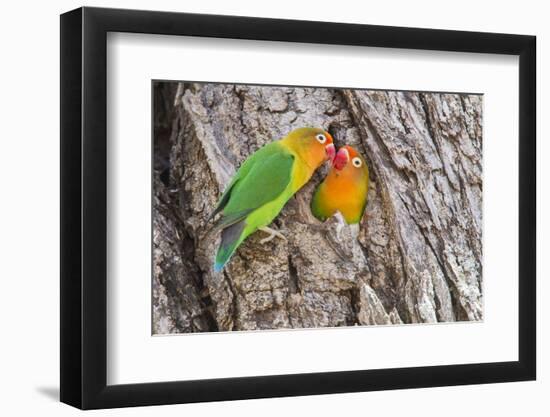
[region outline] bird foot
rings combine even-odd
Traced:
[[[260,241],[261,244],[264,244],[270,241],[275,237],[278,237],[285,241],[287,240],[285,236],[283,234],[276,230],[272,229],[268,227],[263,227],[258,230],[260,230],[269,234],[269,236],[261,240]]]
[[[336,228],[336,236],[338,241],[342,241],[342,232],[344,228],[347,224],[342,214],[338,211],[337,211],[334,216],[335,217],[337,221]]]

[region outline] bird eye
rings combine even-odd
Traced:
[[[362,162],[360,158],[358,157],[354,157],[356,158],[353,158],[352,162],[354,166],[358,168],[359,167],[362,165]]]
[[[318,134],[315,136],[318,141],[322,144],[324,144],[326,142],[326,138],[324,134]]]

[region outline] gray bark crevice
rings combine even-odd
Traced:
[[[154,321],[172,324],[153,329],[160,334],[207,330],[240,330],[436,322],[483,319],[482,300],[481,197],[482,97],[473,95],[380,91],[248,86],[242,85],[174,83],[154,89],[159,103],[173,103],[165,118],[155,118],[155,126],[172,126],[169,139],[155,132],[155,149],[165,150],[159,158],[170,162],[154,165],[160,179],[160,165],[170,172],[165,181],[155,180],[155,195],[169,191],[168,205],[180,220],[169,222],[163,217],[163,200],[155,198],[154,232],[163,253],[153,256],[168,260],[186,248],[176,274],[164,269],[165,260],[154,271]],[[332,132],[337,146],[352,144],[365,156],[371,174],[368,207],[359,227],[342,227],[336,216],[321,224],[311,214],[309,206],[313,190],[326,173],[324,167],[290,200],[272,225],[287,237],[260,244],[262,232],[255,233],[243,243],[222,274],[213,272],[213,258],[220,237],[212,233],[208,218],[218,198],[242,162],[258,148],[300,126],[320,126]],[[191,310],[198,323],[190,327],[179,312]],[[172,308],[160,299],[170,289]]]
[[[153,334],[161,334],[179,332],[199,332],[217,329],[216,321],[210,311],[211,300],[202,291],[202,280],[200,272],[193,261],[193,243],[183,230],[179,216],[173,209],[173,203],[170,198],[169,192],[156,175],[153,182],[155,190],[153,212],[153,280],[152,284],[153,298]]]

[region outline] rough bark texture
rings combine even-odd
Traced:
[[[482,285],[482,97],[474,95],[209,84],[177,83],[157,83],[154,90],[155,116],[154,242],[153,313],[154,333],[163,333],[463,321],[483,320]],[[247,239],[222,273],[213,273],[213,258],[220,236],[211,233],[207,219],[221,193],[241,163],[258,148],[300,126],[322,126],[334,135],[337,147],[346,143],[356,146],[368,161],[371,177],[368,206],[359,228],[343,226],[336,216],[322,224],[311,215],[309,205],[312,192],[325,173],[322,169],[289,201],[272,226],[280,230],[289,240],[275,239],[263,245],[258,242],[265,236],[259,231]]]

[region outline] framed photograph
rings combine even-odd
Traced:
[[[85,409],[534,380],[536,375],[535,259],[536,237],[535,37],[530,36],[241,17],[91,8],[81,8],[61,15],[61,401]]]

